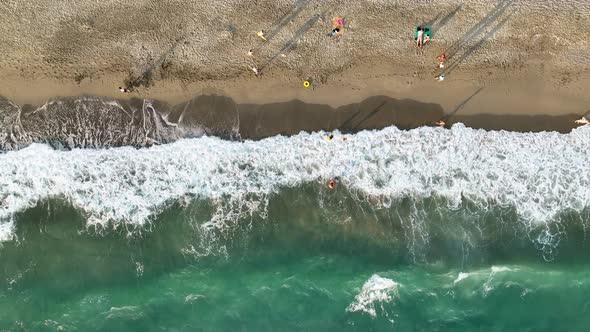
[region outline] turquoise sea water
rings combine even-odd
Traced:
[[[431,241],[432,250],[413,252],[403,236],[395,236],[404,227],[388,216],[405,207],[396,206],[355,219],[345,226],[331,223],[329,215],[318,214],[318,207],[300,201],[284,211],[279,201],[272,202],[270,217],[276,221],[250,230],[248,235],[223,243],[211,243],[212,253],[197,253],[192,245],[203,244],[193,226],[186,225],[186,216],[176,210],[165,212],[148,232],[130,236],[122,230],[100,235],[84,229],[82,216],[61,201],[50,201],[17,216],[19,242],[4,244],[0,256],[3,263],[0,303],[2,329],[44,331],[70,330],[77,331],[222,331],[243,330],[321,331],[332,330],[368,331],[411,330],[432,331],[475,330],[583,330],[589,321],[590,266],[586,265],[588,249],[583,241],[576,244],[576,235],[572,234],[570,251],[562,253],[551,262],[546,262],[531,243],[499,229],[484,235],[467,227],[450,227],[464,211],[455,211],[431,221],[442,224],[425,231],[436,235]],[[289,202],[297,192],[282,193]],[[485,217],[492,223],[495,215],[491,213]],[[356,207],[347,207],[354,216]],[[188,210],[208,208],[192,206]],[[212,250],[221,245],[224,250]]]
[[[0,330],[15,331],[585,331],[590,323],[590,272],[587,227],[590,219],[587,162],[587,140],[590,134],[585,128],[568,135],[491,133],[456,126],[451,130],[429,128],[405,133],[394,128],[351,135],[347,141],[326,142],[319,133],[242,143],[203,138],[145,150],[128,149],[56,151],[40,145],[0,155],[0,232]],[[338,179],[334,191],[325,187],[328,178]]]

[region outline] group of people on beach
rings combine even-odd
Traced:
[[[414,35],[415,45],[418,49],[423,47],[430,41],[430,28],[426,26],[417,26]],[[343,36],[345,25],[345,21],[342,17],[336,16],[332,18],[332,28],[327,34],[328,37],[333,38],[338,38]],[[441,83],[445,78],[445,74],[444,69],[447,58],[445,52],[436,57],[437,63],[436,69],[443,69],[443,72],[435,76],[434,79]],[[263,29],[255,33],[264,43],[269,42]],[[577,124],[583,125],[590,124],[590,120],[583,116],[574,121]],[[254,65],[249,68],[255,75],[256,77],[260,77],[262,73],[260,69]],[[132,89],[129,87],[125,87],[119,86],[118,88],[121,93],[131,93]],[[443,120],[439,120],[434,124],[444,127],[447,123]],[[254,57],[254,49],[249,49],[247,53],[246,53],[248,57]],[[286,57],[285,53],[281,53],[280,57]],[[329,135],[328,140],[332,139],[334,135]],[[305,81],[307,88],[309,85],[308,81]],[[346,136],[341,139],[346,140]]]
[[[416,38],[416,47],[420,48],[424,46],[428,42],[430,38],[429,34],[429,30],[430,29],[419,26],[415,29],[417,29]]]
[[[345,21],[341,16],[335,16],[332,20],[332,29],[326,35],[332,38],[338,38],[344,35]],[[421,48],[430,40],[430,28],[419,26],[416,28],[415,37],[416,47]],[[268,42],[266,34],[264,30],[259,30],[256,34],[264,43]],[[260,77],[262,74],[260,69],[255,65],[253,65],[248,68],[254,73],[256,77]],[[440,60],[437,68],[444,68],[445,54],[441,54],[436,60]],[[121,87],[117,87],[121,93],[129,93],[133,91],[130,87]],[[254,49],[249,49],[246,53],[248,57],[254,57]],[[445,76],[442,73],[434,78],[440,81],[444,81]],[[286,57],[285,53],[281,53],[280,57]]]
[[[342,36],[344,32],[344,19],[336,15],[332,20],[332,28],[327,34],[328,37],[334,38],[338,38]],[[248,68],[254,73],[256,77],[260,77],[262,74],[260,69],[256,65],[252,65]],[[265,30],[259,30],[256,34],[265,44],[268,40],[264,31]],[[247,57],[254,57],[254,49],[249,49],[247,53]],[[282,57],[286,57],[286,54],[282,53],[279,55]]]

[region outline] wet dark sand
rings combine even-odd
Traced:
[[[581,114],[548,115],[460,114],[461,109],[477,92],[448,112],[439,104],[422,102],[409,99],[396,99],[385,96],[374,96],[360,102],[336,107],[293,100],[288,102],[263,104],[236,103],[230,97],[215,95],[202,95],[185,102],[173,105],[160,101],[139,99],[119,100],[87,96],[54,99],[41,106],[26,105],[20,106],[4,98],[0,104],[0,151],[21,149],[32,143],[46,143],[58,148],[99,148],[129,145],[139,147],[168,143],[184,138],[200,137],[205,134],[232,140],[249,139],[260,139],[277,135],[293,135],[303,131],[309,132],[338,130],[344,133],[350,133],[393,126],[406,130],[426,126],[435,126],[437,121],[444,120],[447,128],[459,122],[476,129],[528,132],[553,131],[567,133],[577,126],[574,122]]]
[[[240,119],[240,134],[242,138],[251,139],[258,139],[279,134],[286,135],[293,135],[302,131],[339,130],[346,133],[354,133],[362,130],[379,129],[390,126],[395,126],[401,129],[411,129],[423,126],[435,126],[435,122],[444,119],[447,127],[459,122],[476,129],[527,132],[556,131],[562,133],[567,133],[578,126],[573,122],[579,118],[579,114],[574,114],[554,116],[550,115],[499,115],[495,114],[451,115],[445,113],[441,105],[432,103],[425,103],[407,99],[399,100],[383,96],[376,96],[364,100],[359,103],[333,108],[325,105],[309,104],[296,100],[290,102],[261,105],[244,104],[237,107]]]

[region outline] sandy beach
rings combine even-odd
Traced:
[[[6,1],[0,4],[0,95],[17,106],[18,119],[26,114],[21,108],[37,109],[51,99],[86,95],[122,100],[133,99],[156,100],[173,108],[192,100],[190,111],[196,117],[202,115],[226,129],[238,123],[242,138],[258,138],[280,133],[290,134],[304,130],[359,130],[396,125],[402,128],[412,128],[445,119],[448,125],[459,121],[476,128],[528,131],[555,130],[566,133],[576,126],[573,121],[586,113],[590,106],[590,96],[584,91],[590,84],[590,42],[589,3],[582,1],[370,1],[217,1],[213,3],[179,0],[165,3],[151,0],[131,3],[81,1]],[[194,104],[201,95],[206,101],[229,98],[238,118],[225,123],[224,110],[215,106]],[[432,31],[432,40],[420,50],[414,46],[412,35],[416,25],[428,25]],[[326,36],[335,16],[344,17],[345,25],[343,35],[337,39]],[[447,55],[444,69],[438,69],[436,57],[443,52]],[[133,87],[133,93],[123,94],[118,89],[119,85]],[[11,125],[6,107],[3,111],[5,128]],[[263,41],[255,33],[264,30],[267,41]],[[442,73],[446,76],[441,83],[432,78]],[[256,77],[250,67],[256,67],[263,75]],[[311,83],[307,89],[303,85],[305,79]]]

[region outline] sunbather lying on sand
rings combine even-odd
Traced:
[[[344,22],[343,18],[337,16],[332,19],[333,26],[332,29],[328,35],[331,37],[338,37],[342,35],[344,30]]]

